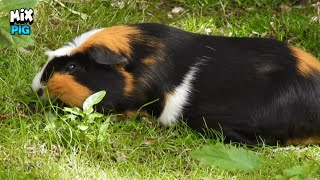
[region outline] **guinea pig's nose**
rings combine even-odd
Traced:
[[[42,97],[43,93],[43,89],[38,89],[36,92],[39,97]]]

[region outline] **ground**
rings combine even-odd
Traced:
[[[272,179],[290,167],[299,166],[320,160],[320,146],[294,146],[282,147],[261,145],[257,147],[242,147],[257,153],[262,160],[262,165],[259,170],[250,172],[221,170],[217,167],[201,164],[190,156],[191,152],[199,149],[205,145],[214,144],[220,140],[213,138],[206,138],[192,131],[184,125],[168,128],[160,127],[154,119],[140,119],[110,124],[105,129],[104,138],[98,141],[90,139],[83,132],[70,130],[68,124],[60,118],[65,113],[50,103],[41,103],[31,89],[31,80],[41,65],[46,61],[45,50],[58,48],[76,36],[90,29],[115,25],[145,22],[160,22],[194,32],[198,33],[240,37],[244,36],[265,37],[275,38],[300,47],[320,58],[320,19],[314,1],[269,1],[257,0],[253,1],[239,0],[232,1],[222,0],[209,0],[145,1],[139,0],[119,1],[91,1],[85,0],[79,1],[40,1],[36,7],[35,19],[31,32],[35,41],[34,45],[26,49],[6,49],[1,51],[0,58],[0,99],[0,179],[132,179]],[[171,12],[174,7],[183,7],[182,12]],[[320,170],[313,170],[313,177],[320,176]],[[97,129],[88,129],[87,131],[97,131]]]

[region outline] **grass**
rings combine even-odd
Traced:
[[[0,55],[0,112],[2,120],[0,124],[0,179],[7,179],[181,179],[273,179],[277,175],[282,175],[284,170],[297,165],[320,160],[320,146],[300,146],[278,147],[261,146],[252,148],[262,159],[262,167],[257,171],[249,172],[220,170],[220,168],[203,165],[189,156],[191,151],[200,149],[203,145],[214,144],[220,140],[205,138],[194,132],[184,125],[168,128],[160,127],[155,120],[142,119],[116,123],[110,125],[105,140],[99,143],[75,136],[71,138],[59,128],[47,130],[48,125],[56,122],[48,112],[58,116],[62,114],[49,104],[40,102],[30,88],[31,81],[40,66],[46,61],[44,50],[58,48],[76,36],[90,29],[121,24],[145,22],[160,22],[198,33],[232,36],[247,36],[270,37],[285,41],[305,49],[320,59],[320,32],[319,23],[311,20],[318,13],[311,3],[299,4],[294,4],[289,1],[267,1],[259,0],[251,1],[239,0],[233,1],[219,0],[202,0],[152,1],[128,0],[123,8],[113,7],[109,1],[90,1],[84,0],[83,3],[73,3],[73,1],[61,1],[66,7],[61,6],[57,1],[42,1],[36,6],[35,21],[32,25],[32,33],[36,43],[27,52],[13,49],[4,49]],[[169,13],[174,6],[182,6],[185,10],[178,14]],[[88,18],[84,19],[79,15],[72,13],[69,9],[87,14]],[[283,4],[291,8],[288,13],[283,9]],[[320,177],[319,168],[314,175]],[[70,138],[73,143],[67,143]]]

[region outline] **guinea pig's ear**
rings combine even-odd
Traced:
[[[127,58],[103,47],[99,46],[95,46],[90,49],[89,54],[90,58],[91,58],[96,62],[100,64],[107,65],[113,65],[124,64],[128,63],[128,62]]]

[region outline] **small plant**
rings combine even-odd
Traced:
[[[50,122],[45,128],[46,131],[54,129],[60,133],[61,139],[66,140],[69,144],[76,140],[76,141],[80,141],[84,140],[86,141],[100,143],[106,140],[107,134],[107,129],[110,123],[111,116],[105,116],[102,114],[95,111],[93,107],[95,105],[102,101],[107,92],[104,91],[100,91],[93,94],[87,98],[83,104],[83,108],[81,109],[77,107],[64,107],[63,111],[65,114],[59,118],[55,118],[55,120]]]
[[[247,150],[243,148],[238,148],[230,145],[230,146],[225,145],[220,143],[219,143],[212,146],[204,146],[201,150],[195,151],[191,154],[192,157],[198,160],[202,163],[219,167],[219,168],[232,171],[235,170],[250,171],[259,169],[259,168],[261,164],[261,160],[254,152]]]

